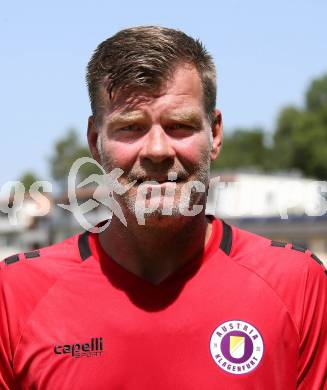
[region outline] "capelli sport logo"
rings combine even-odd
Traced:
[[[91,342],[80,343],[66,344],[60,345],[62,344],[55,345],[54,350],[55,355],[70,355],[70,357],[78,358],[85,357],[97,357],[102,356],[104,351],[103,342],[103,337],[96,338],[91,338]]]

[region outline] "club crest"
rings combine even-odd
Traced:
[[[263,340],[258,330],[252,325],[244,321],[236,320],[231,320],[220,324],[214,331],[211,337],[210,344],[210,350],[213,359],[218,366],[225,371],[236,375],[245,374],[255,369],[259,364],[263,356],[264,349]]]

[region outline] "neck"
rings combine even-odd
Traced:
[[[100,234],[100,242],[102,247],[110,257],[124,268],[151,283],[157,284],[183,265],[192,260],[200,256],[211,233],[211,225],[203,213],[193,217],[187,217],[181,216],[167,217],[159,216],[151,217],[153,222],[147,220],[144,226],[138,224],[133,220],[128,222],[128,229],[118,220],[114,217],[108,229]]]

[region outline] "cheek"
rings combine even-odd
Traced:
[[[138,147],[133,144],[129,144],[118,142],[112,141],[104,144],[104,150],[105,158],[110,161],[110,164],[114,167],[118,167],[122,169],[130,167],[136,159],[138,154]]]
[[[187,161],[192,164],[196,165],[200,162],[209,158],[210,149],[209,140],[201,135],[197,137],[190,137],[180,142],[176,146],[176,152],[180,159]]]

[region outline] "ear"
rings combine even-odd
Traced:
[[[222,143],[223,130],[222,121],[222,116],[220,111],[216,109],[215,111],[214,109],[214,119],[211,125],[211,129],[213,138],[213,141],[211,150],[210,155],[211,161],[214,161],[217,157],[219,155]]]
[[[89,148],[92,156],[97,162],[101,164],[100,157],[97,146],[97,142],[99,135],[99,131],[95,124],[95,120],[93,116],[90,116],[88,120],[87,136]]]

